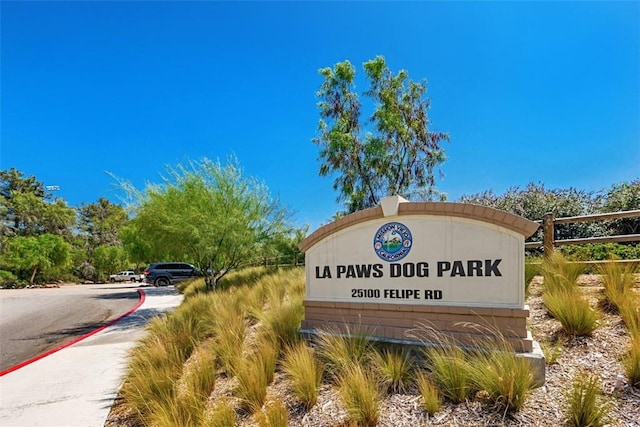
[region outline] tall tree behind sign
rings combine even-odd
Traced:
[[[320,175],[335,175],[334,188],[339,191],[338,200],[344,202],[348,213],[377,205],[380,199],[389,195],[402,195],[410,198],[431,199],[438,193],[435,189],[435,169],[446,159],[442,142],[450,140],[448,134],[430,131],[427,111],[430,107],[430,101],[426,96],[426,81],[415,82],[410,79],[406,70],[401,70],[395,76],[389,69],[383,57],[379,56],[362,64],[370,87],[362,94],[374,102],[373,114],[363,120],[358,94],[354,92],[356,71],[349,61],[337,63],[333,68],[325,68],[318,70],[325,79],[318,92],[320,114],[319,135],[312,141],[320,146]]]

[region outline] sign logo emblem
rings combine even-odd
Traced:
[[[389,262],[397,261],[403,258],[410,252],[412,244],[412,236],[410,230],[403,224],[396,222],[390,222],[380,227],[375,234],[373,244],[375,253],[383,260]]]

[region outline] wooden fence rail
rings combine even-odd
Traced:
[[[640,217],[640,210],[632,210],[610,213],[598,214],[559,218],[554,218],[553,213],[548,213],[540,222],[543,229],[543,241],[531,242],[525,243],[525,249],[533,249],[543,247],[545,256],[549,256],[553,251],[555,246],[578,244],[606,243],[617,242],[629,242],[640,241],[640,234],[617,235],[611,236],[571,239],[555,240],[555,225],[582,222],[590,222],[626,218],[635,218]]]

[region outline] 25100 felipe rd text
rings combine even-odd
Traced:
[[[429,300],[433,299],[438,300],[443,298],[443,292],[440,290],[426,290],[422,291],[419,289],[365,289],[359,288],[361,289],[351,289],[351,298],[374,298],[395,299],[424,299]]]
[[[384,278],[386,272],[391,278],[400,277],[429,277],[430,268],[428,262],[420,262],[416,263],[409,262],[405,263],[389,263],[387,273],[383,264],[356,264],[329,266],[315,266],[315,279],[372,278]],[[501,259],[487,259],[483,260],[475,260],[437,261],[436,270],[437,277],[477,277],[502,276],[499,266]]]

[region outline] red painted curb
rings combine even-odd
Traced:
[[[137,310],[144,302],[146,297],[144,292],[141,288],[137,290],[140,297],[139,301],[134,307],[124,314],[102,326],[95,329],[86,334],[72,340],[55,348],[18,364],[0,372],[0,377],[10,373],[50,355],[70,346],[87,338],[94,335],[128,316]]]

